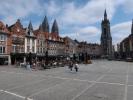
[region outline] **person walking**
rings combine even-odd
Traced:
[[[26,65],[27,70],[30,70],[31,72],[31,67],[29,62],[27,62],[27,67]]]
[[[78,72],[79,67],[78,69],[78,63],[75,63],[74,67],[76,72]]]
[[[69,64],[69,68],[72,72],[73,65],[73,62],[71,60]]]

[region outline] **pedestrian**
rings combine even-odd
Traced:
[[[27,70],[31,70],[31,67],[29,62],[27,62],[27,68],[26,66]]]
[[[32,68],[35,70],[33,71],[37,71],[38,67],[37,69],[37,65],[34,61],[33,66]]]
[[[69,64],[69,68],[72,72],[73,66],[73,62],[71,60]]]
[[[77,64],[76,62],[74,67],[76,72],[78,72],[79,67],[78,69],[78,62]]]

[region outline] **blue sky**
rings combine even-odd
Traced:
[[[95,43],[100,43],[101,27],[101,22],[103,18],[105,8],[106,8],[109,20],[110,20],[111,26],[111,33],[113,40],[113,44],[117,44],[118,43],[127,36],[131,33],[131,27],[133,15],[133,0],[2,0],[0,4],[0,20],[9,25],[14,24],[18,18],[19,18],[24,26],[25,27],[27,27],[30,20],[31,20],[35,30],[36,29],[37,29],[42,21],[43,21],[45,14],[48,18],[48,20],[51,28],[54,19],[56,19],[59,27],[61,37],[62,36],[68,36],[74,39],[76,38],[80,41],[85,41]]]

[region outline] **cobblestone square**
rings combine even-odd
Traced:
[[[116,61],[98,60],[94,60],[92,64],[85,65],[80,63],[79,68],[79,72],[76,73],[75,70],[71,71],[69,70],[67,66],[65,67],[61,67],[44,70],[31,71],[21,68],[16,68],[8,66],[0,66],[0,100],[27,100],[39,100],[132,100],[133,90],[133,63],[127,62]]]

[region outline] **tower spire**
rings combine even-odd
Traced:
[[[53,33],[57,33],[58,34],[59,33],[58,26],[56,19],[55,19],[53,24],[51,32]]]
[[[107,13],[105,8],[104,15],[104,19],[107,19]]]
[[[42,28],[44,32],[49,32],[49,26],[47,17],[46,15],[42,23]]]

